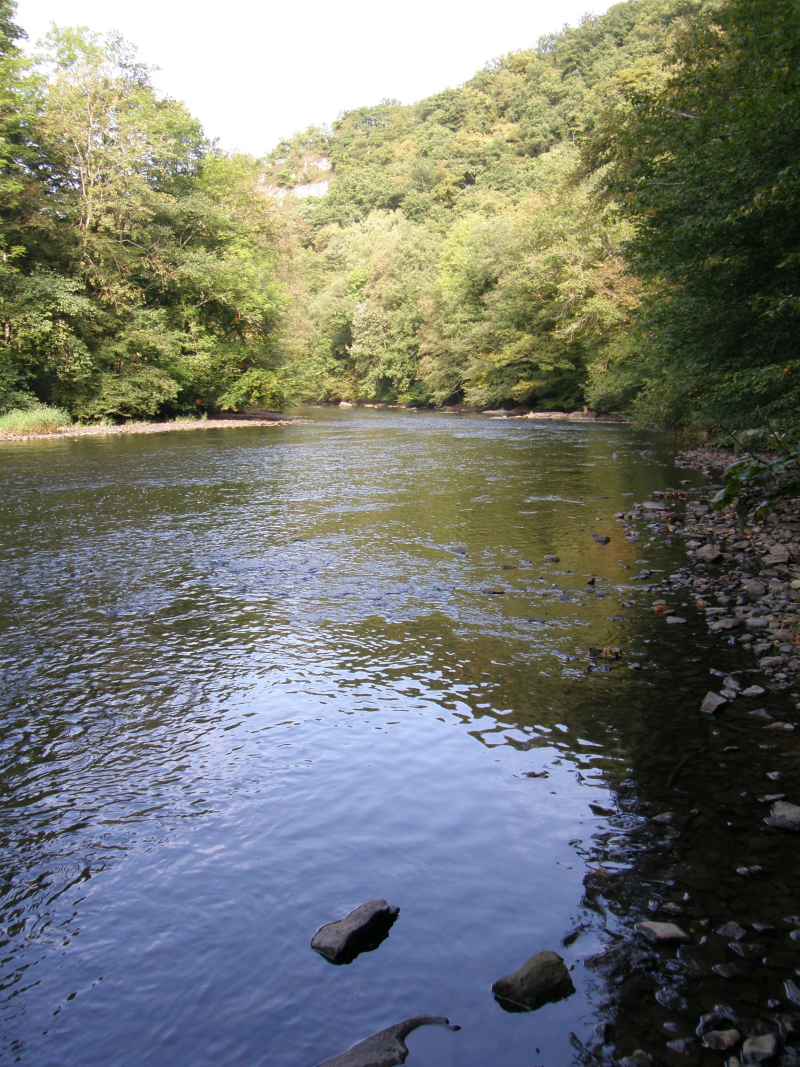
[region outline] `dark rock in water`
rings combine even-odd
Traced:
[[[703,699],[700,710],[705,714],[713,714],[727,705],[728,701],[719,694],[709,691]]]
[[[324,1062],[318,1067],[394,1067],[405,1062],[408,1056],[408,1051],[405,1040],[411,1032],[420,1027],[428,1025],[442,1025],[453,1031],[461,1029],[457,1025],[451,1024],[447,1018],[432,1016],[419,1016],[411,1018],[380,1031],[354,1046],[348,1051]]]
[[[668,1041],[665,1046],[676,1054],[683,1055],[688,1055],[695,1051],[696,1043],[694,1039],[690,1038],[681,1038]]]
[[[800,987],[792,979],[786,979],[784,983],[784,991],[787,999],[796,1006],[800,1008]]]
[[[339,964],[351,962],[359,953],[376,948],[387,936],[399,913],[400,909],[381,899],[367,902],[356,908],[343,919],[323,925],[314,935],[310,946],[331,962]]]
[[[696,1029],[696,1033],[698,1037],[702,1037],[706,1034],[714,1030],[718,1030],[722,1028],[719,1024],[730,1023],[736,1024],[737,1022],[735,1011],[731,1006],[724,1004],[715,1004],[712,1011],[701,1016]]]
[[[789,831],[800,832],[800,806],[784,801],[778,801],[773,804],[769,815],[764,821],[768,826]]]
[[[552,951],[542,951],[531,958],[513,973],[497,980],[492,987],[492,991],[501,1006],[508,1011],[533,1010],[548,1002],[560,1000],[573,994],[575,990],[566,965],[561,957]]]
[[[742,940],[746,935],[746,930],[734,921],[729,921],[717,929],[716,932],[719,936],[737,941]]]
[[[619,1067],[650,1067],[653,1063],[652,1057],[643,1050],[637,1048],[630,1056],[626,1056],[618,1061]]]

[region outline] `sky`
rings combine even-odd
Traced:
[[[116,30],[138,47],[141,60],[160,68],[154,79],[159,91],[183,101],[224,150],[264,155],[280,140],[312,125],[331,124],[343,111],[393,98],[407,104],[448,87],[460,85],[495,57],[534,45],[541,35],[578,23],[583,15],[606,11],[612,0],[407,0],[389,5],[378,0],[213,0],[17,0],[17,21],[35,42],[52,25],[84,25],[101,32]]]

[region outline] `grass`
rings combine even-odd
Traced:
[[[60,408],[44,405],[37,405],[30,408],[13,410],[0,417],[0,434],[24,435],[46,433],[54,433],[71,425],[72,420],[69,414]]]

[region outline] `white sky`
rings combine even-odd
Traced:
[[[98,31],[118,30],[138,47],[142,61],[161,68],[155,79],[160,91],[184,101],[224,149],[262,155],[282,139],[310,125],[330,124],[343,111],[391,97],[409,103],[467,80],[488,61],[507,52],[529,47],[543,34],[576,24],[584,14],[606,11],[612,0],[409,0],[388,4],[376,0],[284,0],[280,3],[257,0],[18,0],[17,21],[35,42],[54,21],[60,25],[84,25]]]

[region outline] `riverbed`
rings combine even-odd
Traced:
[[[413,1067],[549,1067],[581,1061],[609,1021],[617,1025],[622,1052],[646,1039],[663,1048],[663,1023],[692,1028],[651,996],[671,974],[676,987],[708,969],[662,953],[636,1021],[618,1019],[620,982],[604,961],[661,902],[695,892],[703,903],[682,906],[695,941],[717,921],[707,905],[722,884],[720,916],[733,919],[787,908],[797,861],[774,870],[776,847],[745,812],[742,773],[796,775],[796,758],[768,745],[750,758],[735,735],[673,777],[690,747],[715,743],[698,710],[712,670],[745,670],[737,649],[719,648],[690,604],[676,605],[686,622],[670,626],[652,608],[652,586],[683,564],[683,546],[660,535],[626,539],[612,516],[660,490],[697,485],[701,475],[673,468],[669,442],[622,427],[412,413],[319,410],[295,425],[179,434],[62,439],[1,446],[0,599],[2,693],[0,831],[3,852],[0,1059],[43,1067],[256,1065],[310,1067],[381,1028],[420,1013],[446,1015],[463,1030],[420,1029],[408,1041]],[[347,966],[333,966],[308,947],[315,928],[378,896],[401,908],[387,941]],[[532,1013],[508,1013],[491,997],[491,983],[543,948],[558,951],[571,968],[576,994]],[[786,928],[773,974],[746,979],[747,998],[765,999],[794,965]],[[680,820],[700,805],[689,840],[647,822],[670,805],[677,784]],[[770,885],[734,874],[751,839],[761,841]]]

